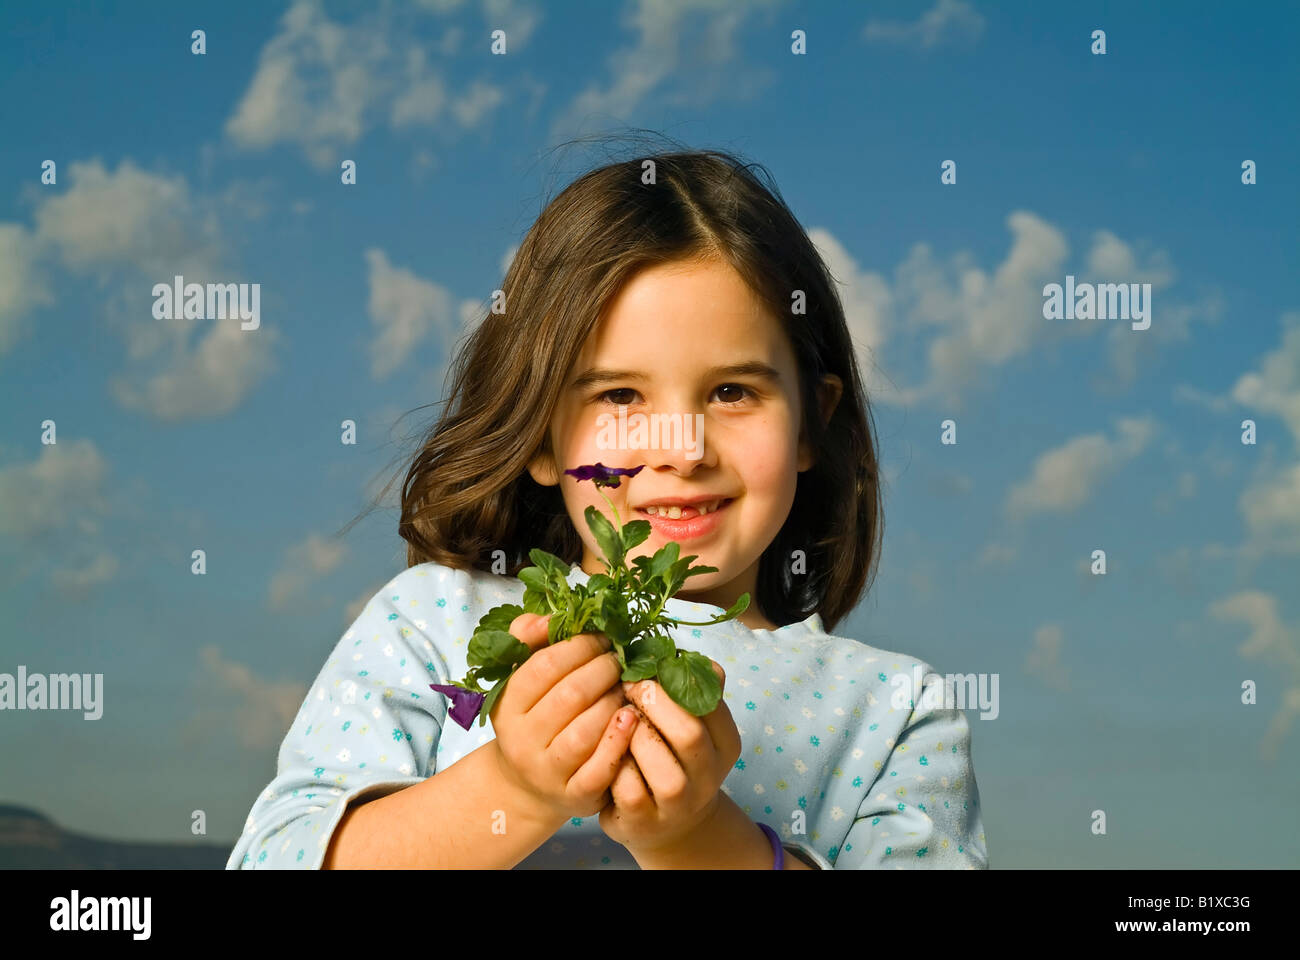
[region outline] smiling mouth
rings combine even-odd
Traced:
[[[706,508],[704,513],[694,506],[651,507],[635,511],[644,516],[665,520],[677,520],[682,521],[710,515],[725,509],[735,498],[721,498],[710,508],[708,504],[702,504]]]

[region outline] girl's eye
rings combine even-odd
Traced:
[[[729,402],[733,405],[737,402],[746,398],[754,395],[750,389],[740,384],[723,384],[717,389],[720,391],[729,389],[740,392],[737,397],[734,393],[735,399]]]
[[[715,392],[727,390],[734,391],[739,391],[739,396],[732,394],[734,399],[722,401],[728,405],[734,405],[748,397],[753,397],[754,393],[749,388],[739,384],[723,384],[718,387]],[[629,388],[616,388],[597,395],[597,400],[609,404],[622,406],[630,404],[632,400],[615,400],[609,399],[612,395],[636,394],[636,391]]]
[[[626,405],[631,403],[631,400],[613,401],[606,399],[612,395],[618,394],[636,393],[629,388],[617,388],[606,391],[598,395],[597,399],[603,402],[615,405]]]

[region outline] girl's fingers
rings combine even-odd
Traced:
[[[708,731],[714,748],[716,757],[726,761],[726,765],[729,769],[739,757],[742,750],[741,738],[733,717],[725,702],[720,698],[717,709],[700,719]],[[724,692],[726,679],[724,669],[714,661],[713,666],[718,675]]]
[[[638,765],[630,753],[623,756],[610,789],[613,801],[619,807],[628,812],[641,811],[651,804],[651,794],[638,768]]]
[[[667,741],[682,769],[695,771],[715,762],[718,756],[725,756],[740,749],[740,739],[733,720],[720,699],[716,709],[704,717],[697,718],[675,703],[655,680],[636,683],[624,683],[624,691],[629,700],[636,704]],[[710,662],[725,690],[725,670],[715,661]]]
[[[628,756],[629,745],[636,730],[640,726],[635,710],[626,708],[617,711],[610,719],[602,735],[598,746],[591,756],[573,775],[568,782],[570,788],[585,794],[596,793],[611,786],[622,759]],[[631,722],[621,723],[624,719]]]
[[[635,760],[650,796],[657,806],[680,798],[688,785],[688,775],[671,748],[654,728],[654,723],[646,715],[649,722],[642,721],[633,735],[629,753]]]
[[[624,703],[622,692],[613,686],[599,699],[565,726],[545,748],[557,756],[573,758],[572,762],[575,766],[570,772],[574,772],[596,753],[600,745],[608,742],[610,736],[629,742],[634,728],[630,724],[626,729],[617,727],[618,713],[611,715],[611,711],[617,711],[620,707],[629,712],[633,710]]]

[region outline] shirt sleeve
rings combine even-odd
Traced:
[[[228,860],[226,869],[320,869],[331,837],[352,800],[375,799],[428,778],[447,714],[447,698],[428,688],[430,683],[449,683],[447,663],[424,631],[424,620],[410,620],[394,600],[394,580],[373,597],[341,639],[311,687],[278,751],[277,775],[254,803],[243,831]]]
[[[876,778],[861,801],[852,824],[839,849],[833,852],[834,869],[987,869],[988,863],[978,792],[971,758],[969,726],[963,711],[945,706],[945,679],[926,666],[920,696],[909,709],[908,716]],[[859,732],[860,745],[866,750],[870,741],[865,738],[866,727]]]

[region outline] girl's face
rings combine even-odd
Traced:
[[[670,540],[679,542],[681,556],[698,555],[693,564],[715,567],[718,572],[689,577],[678,597],[728,608],[742,593],[750,593],[750,608],[738,619],[752,628],[775,629],[760,611],[755,587],[760,556],[783,526],[794,500],[797,474],[812,466],[811,449],[802,441],[797,362],[780,326],[729,264],[677,263],[643,269],[624,286],[589,339],[567,379],[551,425],[551,447],[559,459],[540,454],[527,469],[543,486],[559,483],[568,514],[583,542],[582,569],[589,574],[607,572],[583,513],[589,504],[616,522],[601,492],[614,504],[624,525],[632,519],[651,520],[652,532],[628,557],[650,556]],[[681,521],[657,520],[642,509],[664,498],[705,496],[730,501],[688,530]],[[607,467],[644,468],[615,488],[601,488],[563,473],[565,469],[599,462]],[[832,375],[827,386],[831,408],[838,398],[839,380]],[[620,406],[627,417],[625,436],[619,429]],[[737,372],[720,369],[742,363],[752,369]],[[671,426],[674,413],[683,431]]]

